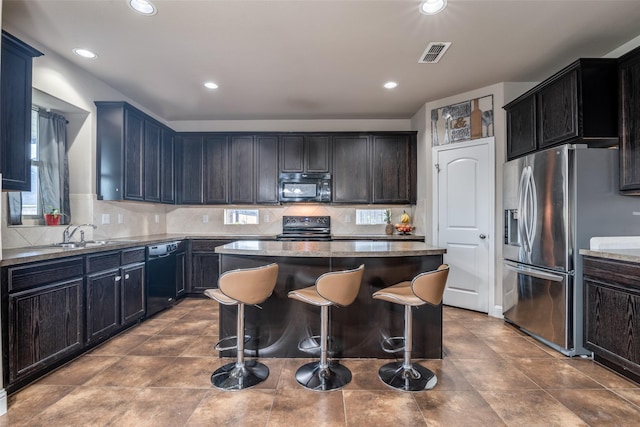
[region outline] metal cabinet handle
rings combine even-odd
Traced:
[[[129,274],[125,274],[125,280],[130,278],[130,275]]]
[[[479,238],[484,240],[484,238],[485,240],[487,236],[485,234],[481,234],[480,233]]]
[[[121,280],[122,278],[122,276],[116,276],[114,280],[117,282]]]

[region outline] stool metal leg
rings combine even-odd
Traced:
[[[329,391],[342,388],[350,382],[352,377],[351,373],[349,369],[337,363],[328,361],[328,352],[327,348],[328,342],[328,328],[329,306],[321,306],[321,346],[320,361],[308,363],[300,367],[296,373],[296,379],[303,387],[318,391]]]
[[[406,391],[419,391],[432,389],[437,383],[437,377],[432,371],[418,364],[411,363],[412,341],[412,317],[411,306],[405,304],[404,323],[404,357],[403,362],[393,362],[386,364],[379,369],[379,376],[382,381],[391,387]]]
[[[241,338],[236,338],[237,346],[237,358],[236,362],[229,363],[219,368],[212,374],[211,379],[212,384],[219,389],[228,390],[239,390],[248,388],[256,385],[264,381],[269,376],[269,370],[267,366],[256,361],[249,361],[245,363],[244,356],[244,303],[238,304],[237,325],[237,330],[236,337],[243,337]]]

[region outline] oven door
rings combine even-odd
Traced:
[[[572,321],[572,275],[535,267],[528,265],[504,260],[503,267],[503,313],[506,320],[520,327],[529,333],[553,344],[560,349],[569,349],[573,348]]]

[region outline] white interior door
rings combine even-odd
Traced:
[[[488,313],[490,294],[492,292],[493,262],[492,258],[494,237],[492,233],[494,229],[493,215],[495,179],[493,155],[493,138],[487,138],[471,143],[434,147],[434,213],[437,217],[436,224],[437,246],[446,248],[447,252],[444,256],[444,262],[450,265],[450,272],[443,302],[447,305]]]

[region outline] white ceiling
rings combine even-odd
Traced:
[[[574,0],[558,1],[536,0],[449,0],[447,9],[436,17],[418,13],[419,1],[401,0],[153,0],[159,11],[153,18],[134,14],[124,0],[3,0],[3,28],[28,37],[73,62],[168,121],[181,120],[383,118],[410,118],[424,103],[500,82],[540,81],[580,57],[600,57],[640,35],[640,0]],[[418,64],[419,58],[430,41],[451,41],[452,45],[439,64]],[[72,54],[74,46],[93,49],[100,57],[90,62]],[[213,80],[221,86],[215,92],[202,88],[203,81]],[[388,79],[400,84],[392,91],[381,88]]]

